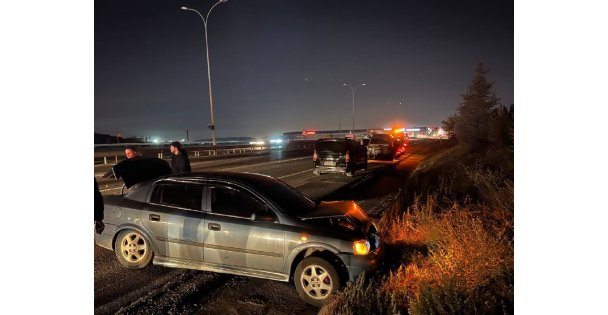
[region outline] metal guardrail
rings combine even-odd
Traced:
[[[223,156],[234,156],[250,154],[262,154],[269,153],[271,149],[277,149],[287,151],[296,150],[311,149],[315,146],[313,141],[293,141],[278,146],[274,145],[271,147],[267,145],[222,145],[214,147],[206,145],[190,145],[186,144],[182,147],[187,151],[189,158],[197,158]],[[125,159],[124,147],[128,145],[134,146],[142,156],[154,156],[163,159],[169,159],[171,154],[167,145],[145,144],[132,143],[130,144],[122,143],[124,144],[95,145],[94,162],[95,165],[113,165]]]

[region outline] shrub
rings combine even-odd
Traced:
[[[513,149],[498,147],[493,148],[487,147],[485,151],[471,152],[465,146],[456,146],[448,149],[422,162],[408,180],[408,186],[398,197],[396,203],[386,211],[377,223],[385,248],[387,268],[374,278],[367,280],[359,279],[337,294],[330,304],[323,309],[323,314],[443,314],[512,314],[514,302],[513,295],[514,252],[513,247]]]
[[[363,314],[377,315],[384,314],[400,314],[396,303],[394,294],[385,290],[378,290],[382,280],[366,279],[365,274],[361,274],[356,281],[348,283],[347,287],[335,295],[332,299],[319,313],[320,315],[327,314],[340,314],[344,315]]]
[[[469,313],[482,310],[494,312],[512,304],[513,247],[509,225],[504,226],[505,221],[495,224],[488,224],[483,212],[475,213],[455,206],[447,212],[434,215],[432,220],[428,218],[428,210],[408,212],[399,219],[384,221],[391,222],[382,231],[411,230],[416,237],[392,238],[391,241],[406,245],[413,241],[417,244],[424,243],[428,248],[428,254],[417,253],[415,257],[391,273],[383,286],[384,290],[394,295],[399,304],[400,309],[408,309],[410,314],[444,314]],[[477,298],[486,295],[483,300]]]

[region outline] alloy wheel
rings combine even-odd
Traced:
[[[328,272],[322,266],[316,265],[308,265],[302,272],[300,278],[301,283],[303,288],[307,295],[314,299],[324,299],[332,292],[333,286],[333,282]]]
[[[136,263],[140,262],[145,256],[148,249],[147,244],[144,238],[140,234],[135,232],[132,232],[127,234],[122,238],[120,251],[124,259],[129,262]]]

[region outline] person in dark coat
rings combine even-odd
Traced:
[[[131,146],[129,145],[125,147],[125,156],[129,159],[137,158],[141,158],[141,154],[139,154],[134,146]]]
[[[191,170],[190,162],[186,151],[183,150],[180,142],[176,141],[170,144],[170,150],[172,154],[171,165],[173,173],[177,173],[190,172]]]
[[[104,217],[104,207],[103,198],[99,190],[98,185],[96,180],[95,178],[95,182],[94,205],[94,213],[95,231],[99,234],[101,234],[105,227],[104,223],[102,222]]]

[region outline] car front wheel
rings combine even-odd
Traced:
[[[140,232],[133,230],[125,230],[120,232],[120,233],[116,239],[115,246],[115,253],[120,263],[124,266],[131,269],[140,269],[149,265],[153,257],[153,251],[150,244],[144,236]]]
[[[322,306],[327,303],[329,297],[339,289],[340,285],[340,280],[338,274],[333,266],[324,259],[316,257],[308,257],[301,261],[296,268],[294,276],[294,281],[297,292],[307,303],[317,306]]]

